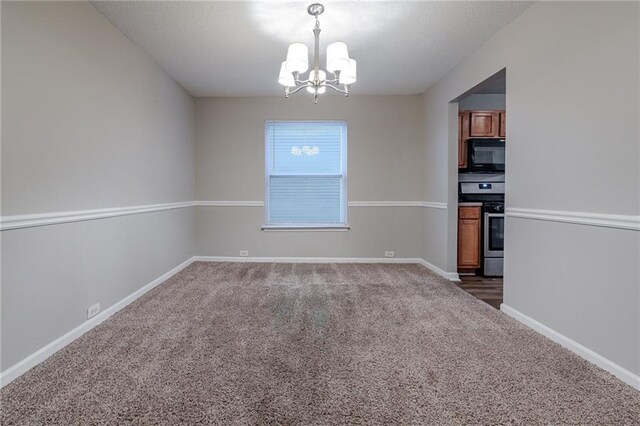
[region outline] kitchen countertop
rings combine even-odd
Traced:
[[[483,203],[481,202],[459,202],[458,205],[460,207],[481,207]]]

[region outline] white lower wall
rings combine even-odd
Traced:
[[[264,221],[264,207],[196,207],[196,244],[198,256],[226,256],[237,257],[240,250],[248,250],[251,257],[326,257],[383,258],[386,251],[394,251],[397,258],[418,258],[420,253],[420,218],[422,207],[349,207],[348,216],[350,231],[261,231]]]
[[[234,232],[221,232],[225,224],[233,224],[232,216],[244,224],[253,221],[260,225],[262,207],[210,207],[200,206],[6,231],[2,233],[3,270],[2,327],[3,342],[2,353],[3,385],[77,337],[95,321],[86,321],[86,307],[99,301],[104,311],[136,294],[141,289],[178,265],[185,265],[192,259],[204,260],[293,261],[335,261],[346,260],[389,261],[377,254],[375,247],[399,236],[403,242],[408,240],[391,217],[397,217],[404,227],[408,220],[419,220],[421,216],[446,217],[447,209],[418,207],[355,207],[356,229],[372,225],[358,219],[358,210],[376,209],[363,215],[367,218],[378,217],[389,226],[368,239],[359,233],[354,236],[356,242],[367,241],[369,248],[351,243],[347,232],[316,232],[321,244],[308,247],[309,232],[248,232],[239,237],[258,244],[251,258],[238,258],[231,248],[240,240]],[[605,227],[508,217],[507,228],[512,237],[511,242],[520,240],[537,241],[525,250],[507,245],[508,259],[505,277],[512,285],[506,288],[505,309],[509,314],[637,387],[638,382],[633,351],[615,352],[616,348],[628,346],[627,336],[639,333],[640,320],[633,308],[640,295],[640,288],[626,286],[627,271],[632,270],[640,256],[640,242],[637,231]],[[434,264],[411,256],[418,246],[398,251],[398,261],[418,262],[450,279],[457,279]],[[197,239],[193,231],[199,228],[221,237],[218,247],[195,248],[193,242],[205,243],[215,240],[206,235]],[[622,312],[605,323],[601,321],[600,312],[589,308],[595,304],[605,311],[621,308]],[[616,249],[626,250],[626,256],[613,255]],[[206,253],[205,249],[214,254],[192,257],[190,253]],[[630,279],[640,284],[640,270],[636,274]],[[608,270],[590,267],[603,264],[609,266]],[[558,318],[557,311],[565,312],[565,318]],[[446,249],[437,254],[443,261]],[[557,263],[557,259],[568,259],[566,264]],[[622,299],[629,306],[619,306]],[[584,291],[593,288],[599,289],[595,292]]]
[[[450,272],[458,272],[456,267],[449,269],[447,262],[447,233],[445,232],[447,225],[447,218],[449,213],[449,209],[424,209],[421,213],[421,221],[422,241],[428,242],[428,244],[421,244],[421,257],[437,267]]]
[[[2,263],[1,278],[2,286],[1,309],[1,367],[3,371],[86,321],[88,307],[98,302],[103,311],[194,255],[194,207],[180,209],[72,223],[4,231],[1,236]]]
[[[640,373],[640,341],[631,337],[640,335],[640,268],[638,262],[640,258],[640,232],[631,230],[507,217],[504,232],[510,236],[505,241],[505,276],[504,301],[507,305],[581,344],[597,353],[635,373]]]

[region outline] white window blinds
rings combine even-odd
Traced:
[[[266,226],[300,227],[346,226],[346,121],[284,122],[266,122]]]

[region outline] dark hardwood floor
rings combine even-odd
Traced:
[[[486,277],[480,276],[460,275],[461,282],[455,283],[461,288],[481,300],[498,309],[503,300],[503,279],[501,278]]]

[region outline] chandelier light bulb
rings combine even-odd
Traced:
[[[334,42],[327,47],[327,71],[332,72],[339,71],[343,71],[349,67],[349,59],[347,45],[342,42]]]
[[[295,86],[295,81],[292,73],[288,71],[285,60],[281,65],[280,72],[278,80],[279,84],[280,84],[286,87],[291,87]]]
[[[339,83],[347,85],[355,83],[357,78],[356,60],[350,59],[348,60],[349,66],[340,72],[339,79]]]
[[[289,46],[287,56],[286,63],[286,67],[288,71],[292,73],[297,72],[302,73],[308,70],[308,50],[307,46],[301,43],[294,43]]]

